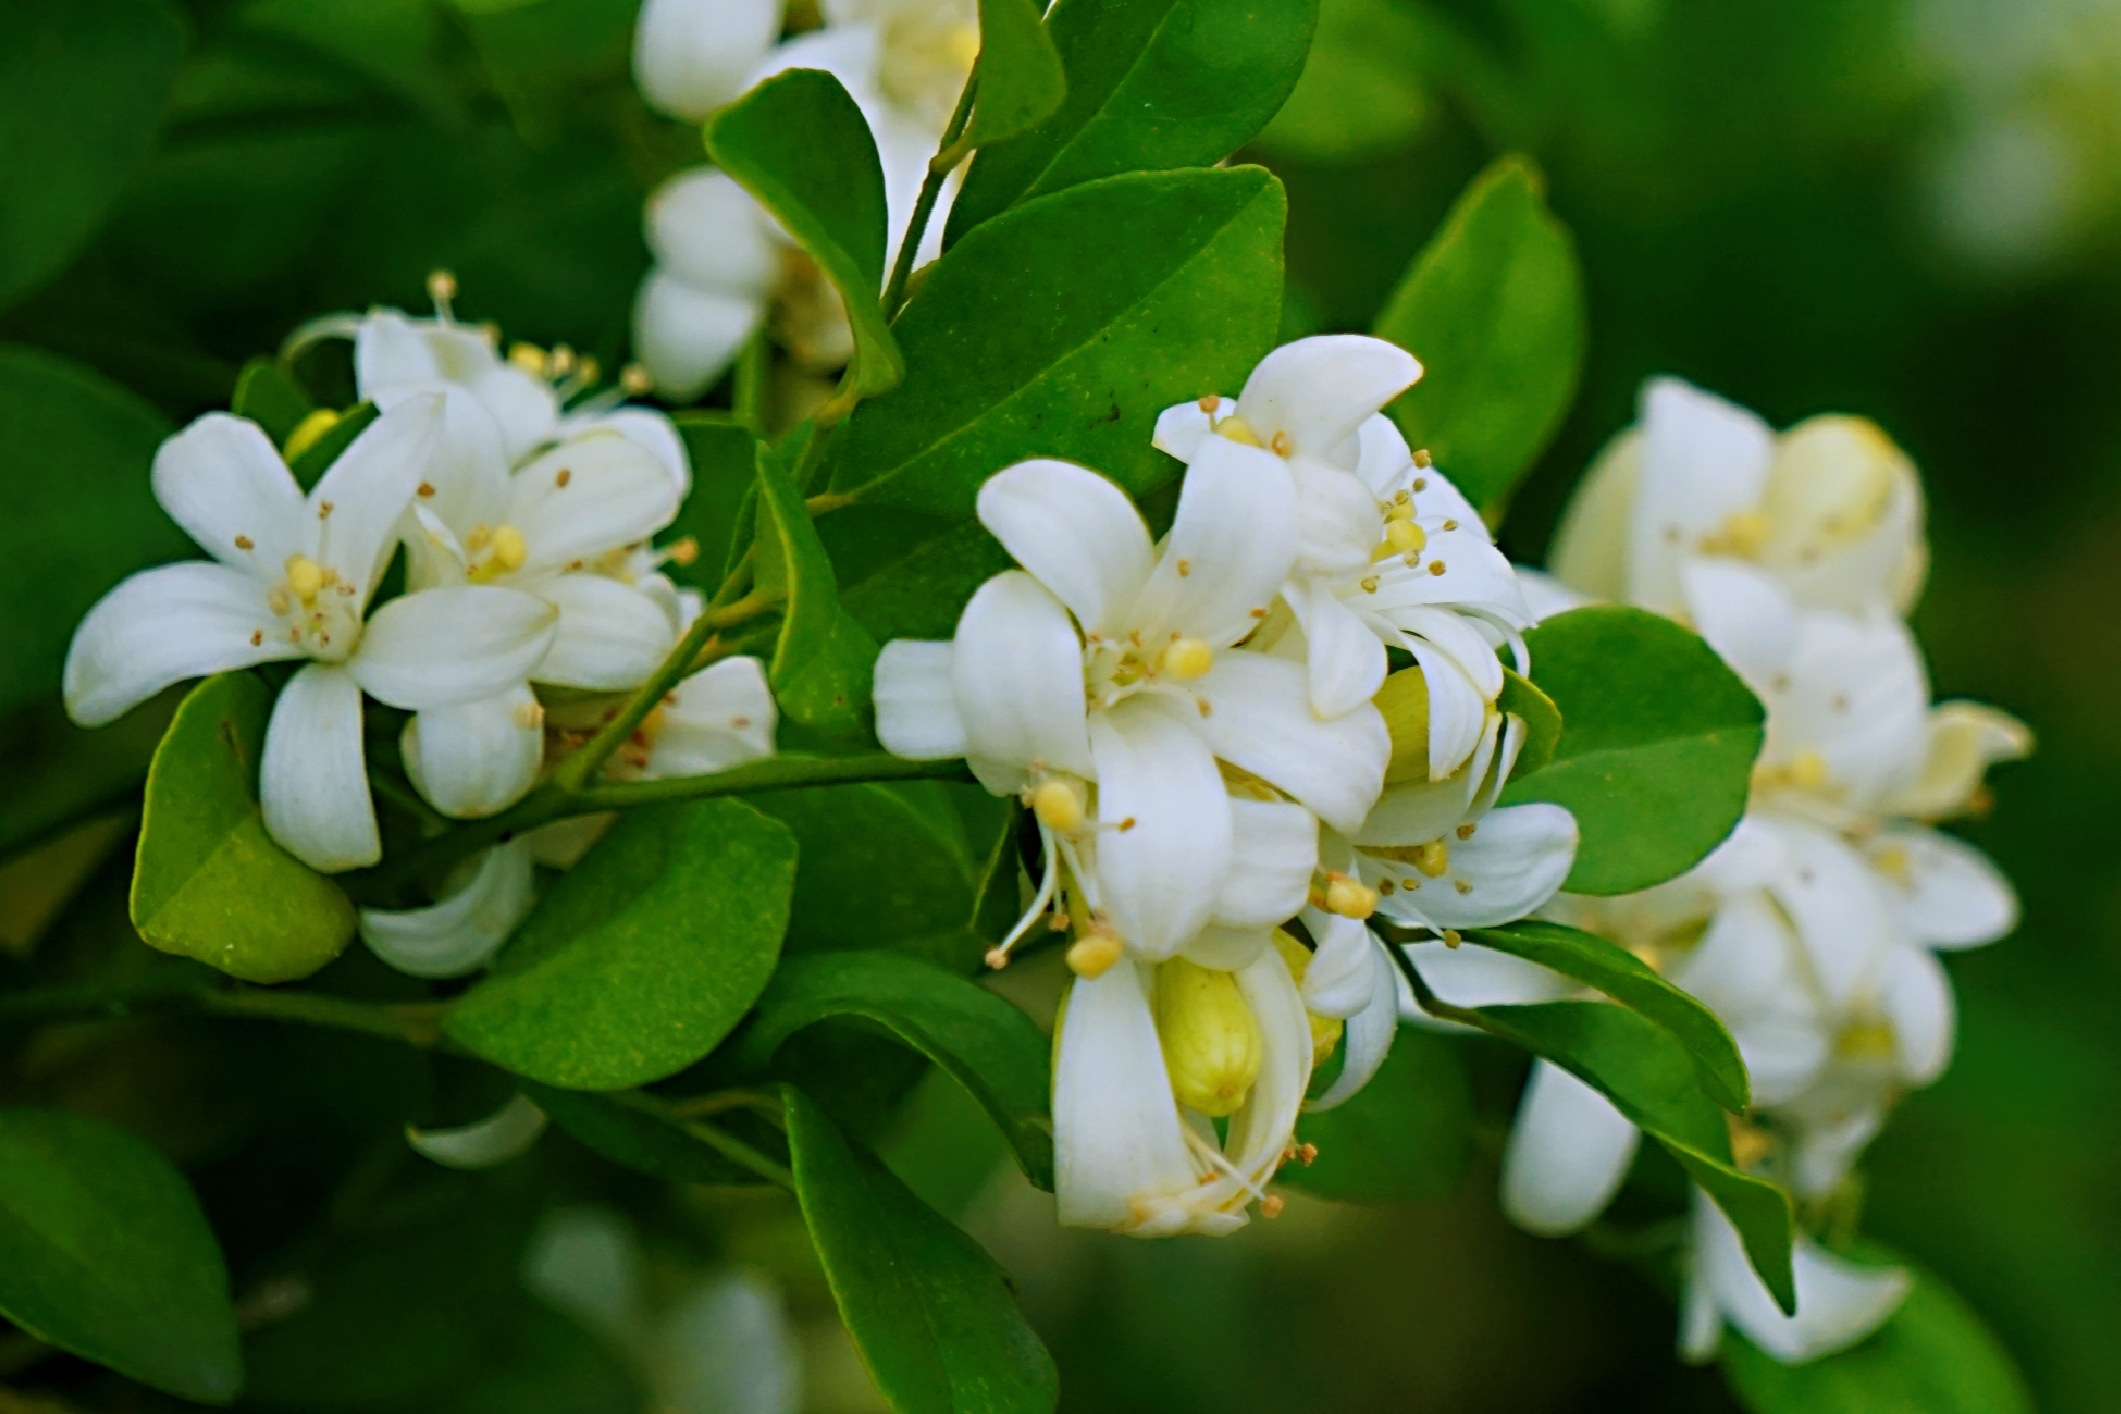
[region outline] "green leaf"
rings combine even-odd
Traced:
[[[62,663],[77,623],[100,596],[133,571],[198,553],[153,500],[148,473],[155,450],[172,429],[162,416],[128,391],[81,366],[38,350],[0,345],[0,426],[8,429],[0,461],[0,484],[6,487],[5,515],[0,515],[0,711],[59,691]]]
[[[949,519],[888,506],[854,505],[826,514],[816,524],[833,562],[844,607],[880,643],[903,637],[937,639],[950,637],[966,602],[985,580],[1014,566],[1011,557],[978,521]]]
[[[172,688],[105,728],[89,730],[74,726],[56,700],[48,699],[11,712],[0,725],[0,855],[3,859],[138,790],[183,692]]]
[[[1211,166],[1244,145],[1282,105],[1301,74],[1317,16],[1317,0],[1125,0],[1059,0],[1044,25],[1062,60],[1067,92],[1057,112],[1033,131],[979,152],[953,205],[945,233],[948,246],[1009,208],[1087,182],[1128,172]]]
[[[978,485],[1002,467],[1031,456],[1056,456],[1095,468],[1136,493],[1172,475],[1176,466],[1150,447],[1156,415],[1175,403],[1238,386],[1275,340],[1279,317],[1284,196],[1279,182],[1260,168],[1132,174],[1080,186],[1022,207],[977,229],[936,265],[895,326],[909,363],[909,380],[890,397],[860,405],[825,454],[832,489],[843,496],[955,518],[970,515]]]
[[[880,305],[888,232],[885,184],[874,138],[858,107],[837,79],[819,70],[793,69],[768,79],[717,113],[706,127],[706,144],[713,159],[759,201],[826,274],[842,296],[855,337],[854,392],[871,397],[897,386],[904,373],[904,361]]]
[[[261,426],[276,446],[284,446],[288,439],[317,406],[307,393],[275,359],[255,356],[244,365],[238,377],[230,408],[235,415],[249,419]]]
[[[800,493],[774,451],[761,446],[756,460],[758,493],[756,584],[761,591],[784,595],[783,620],[768,676],[782,710],[797,722],[840,736],[864,731],[878,644],[839,604],[832,565]]]
[[[801,1091],[786,1087],[788,1137],[798,1200],[838,1308],[878,1388],[896,1414],[1044,1414],[1058,1402],[1058,1378],[1050,1357],[1020,1313],[1005,1273],[975,1242],[916,1198],[870,1151],[847,1139]]]
[[[22,1329],[63,1349],[182,1398],[222,1405],[233,1399],[243,1383],[242,1361],[226,1270],[217,1242],[186,1181],[161,1154],[132,1134],[58,1110],[0,1109],[0,1312]]]
[[[1725,1114],[1701,1087],[1699,1069],[1685,1046],[1668,1031],[1634,1010],[1602,1002],[1565,1001],[1466,1009],[1474,1025],[1548,1059],[1599,1090],[1624,1115],[1669,1152],[1737,1226],[1752,1265],[1786,1312],[1795,1308],[1791,1257],[1794,1229],[1790,1203],[1779,1187],[1741,1172],[1733,1163]]]
[[[1497,928],[1470,931],[1465,940],[1542,965],[1595,989],[1647,1017],[1677,1038],[1692,1056],[1705,1092],[1726,1110],[1742,1115],[1751,1105],[1748,1073],[1735,1043],[1714,1013],[1625,949],[1602,937],[1557,923],[1529,919]]]
[[[1470,1086],[1454,1045],[1433,1031],[1401,1025],[1386,1061],[1362,1091],[1335,1108],[1302,1116],[1296,1137],[1318,1148],[1312,1164],[1287,1163],[1278,1171],[1277,1182],[1331,1199],[1353,1202],[1432,1201],[1455,1192],[1470,1158],[1473,1118]]]
[[[1441,64],[1424,16],[1395,0],[1321,0],[1317,28],[1302,75],[1288,99],[1260,135],[1260,143],[1274,153],[1313,163],[1355,163],[1400,150],[1413,142],[1438,106],[1428,77]]]
[[[689,564],[671,564],[667,569],[674,579],[711,591],[718,588],[731,554],[744,501],[754,492],[758,443],[749,430],[714,413],[680,412],[673,420],[686,448],[692,475],[692,487],[673,524],[662,538],[666,544],[688,536],[696,542],[698,556]]]
[[[1505,713],[1516,715],[1525,722],[1527,733],[1511,772],[1512,780],[1541,770],[1551,763],[1560,738],[1563,722],[1558,708],[1546,693],[1514,670],[1505,668],[1505,685],[1496,705]]]
[[[0,20],[0,150],[9,154],[6,178],[0,185],[0,308],[11,304],[56,272],[91,237],[137,166],[150,152],[182,56],[183,34],[180,16],[159,0],[13,0]]]
[[[762,1070],[789,1035],[831,1017],[856,1017],[881,1025],[950,1074],[979,1102],[1010,1143],[1020,1165],[1036,1187],[1052,1190],[1053,1150],[1049,1110],[1050,1042],[1020,1009],[969,981],[914,959],[887,952],[841,952],[788,960],[759,1001],[758,1015],[739,1042],[739,1060]]]
[[[970,149],[1020,134],[1047,119],[1062,102],[1066,85],[1060,56],[1049,32],[1041,22],[1041,10],[1028,0],[979,0],[981,49],[975,73],[978,86],[974,111],[961,143]]]
[[[293,459],[290,468],[298,484],[306,490],[314,489],[331,466],[351,444],[380,414],[372,403],[363,402],[347,410]]]
[[[661,1105],[629,1090],[606,1094],[561,1090],[526,1082],[524,1090],[559,1128],[606,1159],[670,1181],[719,1185],[756,1185],[764,1180],[735,1163],[677,1123]]]
[[[162,951],[197,959],[245,981],[274,984],[308,976],[339,955],[355,933],[355,910],[339,887],[286,852],[267,834],[256,798],[257,771],[273,696],[261,679],[247,671],[205,679],[185,698],[154,757],[149,773],[130,904],[131,918],[143,939]]]
[[[1543,179],[1528,159],[1511,155],[1493,164],[1465,191],[1378,316],[1373,332],[1410,350],[1425,364],[1425,376],[1388,408],[1412,446],[1430,451],[1440,469],[1492,521],[1560,424],[1575,392],[1583,355],[1585,315],[1581,273],[1570,235],[1543,203]]]
[[[475,1054],[534,1080],[566,1089],[615,1091],[672,1075],[711,1051],[751,1007],[771,974],[785,929],[796,845],[784,827],[737,800],[710,799],[643,807],[625,816],[539,904],[502,955],[493,974],[463,997],[444,1018],[445,1033]]]
[[[1577,819],[1582,843],[1564,889],[1597,896],[1635,892],[1676,876],[1700,861],[1733,830],[1746,805],[1752,767],[1763,739],[1764,709],[1743,682],[1700,637],[1666,618],[1626,606],[1591,606],[1550,618],[1526,635],[1536,683],[1556,704],[1564,721],[1551,765],[1513,780],[1501,797],[1504,805],[1546,800],[1567,807]]]
[[[2020,1414],[2031,1414],[2032,1401],[2010,1356],[1979,1316],[1942,1281],[1876,1244],[1867,1242],[1855,1255],[1863,1261],[1908,1266],[1915,1281],[1904,1303],[1878,1332],[1852,1349],[1803,1365],[1785,1365],[1758,1350],[1735,1331],[1725,1332],[1720,1363],[1735,1395],[1754,1414]]]

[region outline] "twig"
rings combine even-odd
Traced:
[[[882,309],[887,321],[895,319],[905,300],[905,293],[928,222],[949,174],[967,154],[959,145],[973,109],[977,77],[977,69],[968,77],[935,156],[931,160],[882,297]]]

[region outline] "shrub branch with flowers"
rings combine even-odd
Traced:
[[[1502,1208],[1534,1233],[1577,1232],[1613,1200],[1645,1134],[1685,1173],[1684,1233],[1658,1260],[1680,1297],[1679,1352],[1801,1364],[1835,1356],[1894,1319],[1916,1278],[1821,1241],[1892,1101],[1950,1061],[1953,993],[1936,953],[1995,940],[2016,920],[2012,889],[1980,854],[1932,826],[1975,803],[1986,765],[2030,748],[2021,725],[1976,703],[1935,704],[1904,615],[1923,578],[1922,493],[1911,464],[1869,422],[1821,417],[1784,432],[1689,385],[1662,379],[1577,494],[1547,573],[1513,567],[1491,532],[1572,398],[1585,325],[1574,250],[1525,159],[1492,165],[1419,252],[1372,333],[1280,340],[1284,192],[1264,168],[1220,165],[1277,111],[1305,63],[1306,7],[1088,0],[831,0],[801,33],[765,0],[647,0],[636,28],[635,73],[651,106],[702,129],[710,164],[676,173],[647,203],[652,266],[632,310],[636,362],[607,384],[591,359],[516,343],[456,313],[478,295],[436,274],[430,315],[380,308],[313,319],[244,370],[229,410],[201,415],[134,467],[192,552],[112,583],[75,628],[59,680],[73,721],[158,738],[139,780],[129,922],[161,954],[0,993],[9,1038],[88,1018],[167,1015],[359,1033],[482,1077],[488,1113],[398,1117],[424,1159],[462,1170],[514,1165],[555,1130],[597,1162],[665,1181],[792,1190],[841,1315],[883,1397],[899,1411],[1051,1409],[1059,1377],[995,1264],[872,1151],[909,1056],[961,1083],[1063,1223],[1145,1238],[1236,1232],[1298,1190],[1359,1202],[1448,1189],[1466,1151],[1395,1123],[1463,1082],[1454,1046],[1479,1031],[1535,1058],[1503,1163]],[[186,1399],[228,1402],[245,1381],[239,1322],[271,1370],[270,1277],[305,1277],[300,1255],[242,1253],[231,1272],[182,1176],[140,1140],[58,1109],[0,1109],[0,1310],[25,1336]],[[1046,1026],[982,979],[1058,960],[1066,981]],[[111,798],[85,780],[65,823]]]

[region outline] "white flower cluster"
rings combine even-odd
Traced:
[[[1777,436],[1755,415],[1672,379],[1645,388],[1640,425],[1617,441],[1589,474],[1559,532],[1550,565],[1558,582],[1535,581],[1534,596],[1551,610],[1591,597],[1632,602],[1691,622],[1767,705],[1767,731],[1746,816],[1729,840],[1691,873],[1632,897],[1556,899],[1547,915],[1615,938],[1710,1006],[1729,1027],[1751,1072],[1757,1123],[1737,1130],[1737,1157],[1809,1201],[1834,1192],[1900,1092],[1935,1081],[1950,1059],[1954,1029],[1953,991],[1935,952],[1991,943],[2014,928],[2018,906],[2009,884],[1981,853],[1929,823],[1980,809],[1986,765],[2027,752],[2030,734],[2010,716],[1971,702],[1932,704],[1922,657],[1902,618],[1919,593],[1926,566],[1915,468],[1870,422],[1818,416]],[[1696,1196],[1693,1265],[1681,1339],[1685,1354],[1707,1359],[1727,1318],[1778,1359],[1801,1361],[1847,1347],[1891,1315],[1908,1288],[1905,1273],[1853,1266],[1799,1239],[1796,1316],[1778,1312],[1719,1209]],[[1506,1163],[1504,1206],[1523,1227],[1548,1234],[1574,1231],[1602,1211],[1625,1175],[1639,1136],[1607,1100],[1563,1071],[1540,1063],[1519,1112]],[[1569,984],[1545,970],[1469,946],[1454,955],[1426,945],[1414,950],[1440,995],[1469,1005],[1561,996]]]
[[[696,123],[764,78],[794,68],[822,69],[840,80],[868,122],[883,168],[891,240],[887,268],[980,46],[975,0],[822,0],[823,27],[779,44],[784,0],[646,0],[636,32],[635,76],[648,104],[676,118]],[[634,345],[659,391],[677,402],[691,401],[712,385],[771,314],[777,337],[803,367],[822,373],[843,365],[852,354],[852,337],[836,291],[768,213],[730,177],[707,166],[678,172],[652,194],[646,207],[646,236],[655,261],[634,305]],[[927,226],[922,258],[938,255],[954,180]]]
[[[565,404],[584,389],[580,371],[524,345],[502,357],[491,330],[455,322],[438,276],[438,317],[419,321],[392,310],[318,321],[305,336],[350,336],[359,395],[379,411],[305,494],[289,464],[338,420],[318,411],[279,449],[254,421],[210,412],[164,442],[151,469],[157,500],[211,557],[136,573],[100,600],[77,629],[63,675],[67,710],[83,725],[103,724],[179,680],[278,661],[302,662],[278,697],[268,725],[257,785],[265,823],[276,842],[319,871],[373,865],[383,849],[368,777],[363,695],[411,714],[399,742],[406,776],[435,811],[460,819],[494,814],[521,799],[571,738],[559,716],[597,715],[654,673],[702,605],[661,573],[648,541],[671,523],[690,485],[684,444],[663,415],[600,395]],[[771,753],[775,710],[756,659],[729,658],[682,682],[620,760],[622,769],[645,775],[698,774]],[[528,856],[479,862],[458,913],[508,897],[503,916],[528,905]],[[392,959],[434,976],[479,965],[507,931],[471,948],[458,921],[448,931],[458,950]],[[401,548],[403,589],[378,599]],[[430,932],[445,919],[423,910],[411,917]]]
[[[1035,814],[1045,859],[1031,909],[990,960],[996,964],[1036,925],[1074,932],[1066,957],[1075,974],[1059,1028],[1053,1108],[1061,1221],[1148,1236],[1234,1230],[1287,1156],[1314,1066],[1347,1038],[1342,1072],[1320,1104],[1353,1094],[1382,1061],[1398,1021],[1397,973],[1362,923],[1377,907],[1421,927],[1475,927],[1517,919],[1552,897],[1574,858],[1575,823],[1551,805],[1490,812],[1525,729],[1499,710],[1505,647],[1523,668],[1524,595],[1475,511],[1378,410],[1420,375],[1406,352],[1375,338],[1306,338],[1270,354],[1234,401],[1212,395],[1165,412],[1155,442],[1188,465],[1173,522],[1159,543],[1120,487],[1092,470],[1056,460],[1029,460],[996,473],[980,490],[977,515],[1022,567],[991,578],[968,602],[951,642],[891,642],[876,665],[878,736],[893,753],[917,759],[964,758],[991,792],[1021,798]],[[1312,948],[1283,928],[1300,917]],[[1392,650],[1412,664],[1388,677]]]

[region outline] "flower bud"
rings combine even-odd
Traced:
[[[1184,958],[1174,958],[1158,966],[1154,992],[1154,1010],[1163,1052],[1175,1099],[1182,1104],[1212,1117],[1226,1117],[1242,1107],[1261,1067],[1263,1043],[1260,1031],[1231,972],[1200,967]]]
[[[1373,701],[1383,716],[1390,735],[1392,750],[1384,779],[1386,784],[1429,780],[1429,690],[1420,667],[1412,667],[1388,675]]]
[[[1306,1010],[1313,1047],[1313,1066],[1320,1065],[1329,1057],[1344,1033],[1344,1022],[1337,1018],[1325,1017]],[[1314,957],[1313,953],[1284,930],[1278,929],[1273,933],[1273,944],[1300,990]]]

